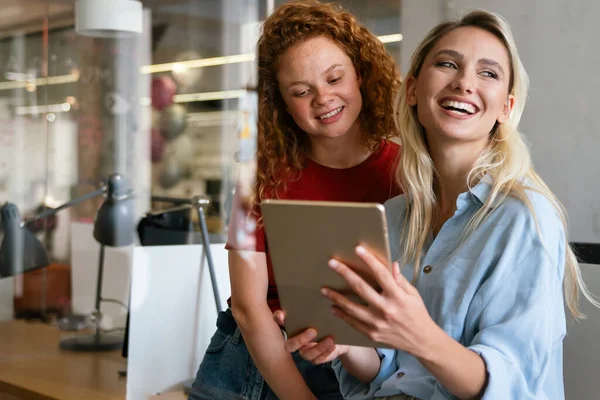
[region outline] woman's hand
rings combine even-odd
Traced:
[[[285,350],[291,353],[298,351],[302,358],[315,364],[322,364],[333,360],[349,351],[350,346],[344,345],[336,345],[332,337],[329,336],[318,342],[313,342],[319,333],[314,329],[310,328],[293,337],[288,337],[284,344]],[[279,310],[274,313],[274,320],[282,327],[285,321],[285,313]]]
[[[379,260],[362,246],[358,246],[355,253],[368,265],[368,272],[382,288],[382,293],[378,292],[345,264],[333,259],[329,261],[329,266],[345,279],[349,286],[367,305],[357,304],[334,290],[326,288],[322,288],[322,294],[335,304],[332,309],[333,314],[342,319],[351,326],[364,334],[372,340],[409,353],[417,357],[426,354],[429,348],[427,341],[441,330],[430,317],[422,299],[416,288],[410,284],[401,273],[398,264],[394,263],[391,271]]]

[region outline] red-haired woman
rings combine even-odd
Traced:
[[[401,83],[393,59],[374,35],[358,23],[354,16],[340,8],[313,1],[299,1],[283,4],[266,19],[259,42],[257,183],[255,203],[259,221],[255,233],[256,251],[242,251],[231,236],[228,244],[231,287],[230,308],[219,315],[217,327],[194,383],[190,400],[211,399],[341,399],[337,379],[329,364],[315,365],[284,349],[283,329],[273,320],[273,312],[280,308],[264,233],[260,223],[259,201],[267,198],[367,202],[383,202],[400,193],[394,175],[400,147],[387,139],[398,135],[393,118],[393,101]]]

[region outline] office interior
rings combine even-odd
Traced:
[[[48,256],[46,267],[0,279],[0,399],[185,399],[185,385],[193,378],[215,327],[217,312],[226,307],[230,291],[225,244],[233,197],[240,173],[251,161],[239,156],[243,146],[241,135],[255,99],[247,89],[256,83],[256,43],[264,17],[283,0],[0,0],[0,203],[12,202]],[[596,103],[600,82],[594,78],[600,27],[591,19],[600,12],[597,1],[521,0],[338,0],[382,40],[401,71],[405,71],[415,46],[437,22],[477,7],[501,13],[512,25],[524,64],[532,80],[528,108],[521,122],[537,169],[568,210],[570,235],[579,242],[600,242],[600,188],[593,184],[599,161],[596,155],[600,140]],[[598,376],[600,312],[583,304],[587,319],[571,326],[565,342],[565,389],[569,400],[594,399],[600,391]],[[98,211],[108,197],[109,179],[116,176],[125,188],[136,229],[130,241],[98,241]],[[76,14],[89,6],[119,21],[125,34],[108,35],[84,26],[94,22]],[[600,271],[594,264],[581,267],[592,293],[600,294]],[[104,348],[71,338],[95,336],[108,335]],[[115,17],[130,7],[135,2],[136,23]]]

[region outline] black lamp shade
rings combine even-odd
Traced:
[[[112,247],[117,247],[126,246],[132,244],[134,240],[134,200],[130,190],[126,186],[126,184],[120,176],[115,174],[110,177],[108,182],[106,199],[97,213],[94,228],[94,238],[101,244]]]
[[[7,202],[0,210],[0,214],[4,233],[4,237],[0,249],[0,278],[10,277],[21,273],[48,266],[50,262],[47,252],[42,244],[31,231],[22,225],[20,213],[15,205]]]

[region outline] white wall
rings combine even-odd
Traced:
[[[217,311],[208,267],[202,245],[181,245],[177,246],[156,246],[134,247],[130,310],[130,325],[128,355],[127,400],[144,400],[155,394],[181,388],[182,384],[194,378],[212,336],[216,329]],[[221,308],[226,309],[226,299],[230,296],[229,275],[226,251],[223,244],[211,244],[211,249]]]
[[[538,171],[564,204],[569,214],[571,240],[600,242],[600,185],[596,185],[600,161],[598,154],[600,147],[600,97],[600,80],[597,76],[600,54],[598,47],[600,3],[594,0],[573,0],[568,2],[560,0],[451,0],[402,1],[402,32],[404,36],[401,67],[406,71],[410,56],[418,43],[435,23],[436,17],[453,16],[466,10],[480,8],[499,13],[507,19],[513,30],[522,60],[530,76],[531,82],[530,97],[520,126],[530,143],[534,163]],[[565,381],[568,400],[594,400],[599,398],[600,388],[599,370],[600,348],[597,339],[600,334],[600,311],[584,304],[583,309],[590,315],[588,320],[571,326],[565,344]],[[595,293],[600,295],[600,266],[582,266],[587,282]]]
[[[400,70],[403,77],[407,72],[412,54],[421,40],[423,39],[429,30],[444,18],[444,6],[442,0],[421,0],[417,1],[411,0],[406,0],[401,2],[402,6],[400,17],[401,21],[400,25],[403,38],[401,43]]]

